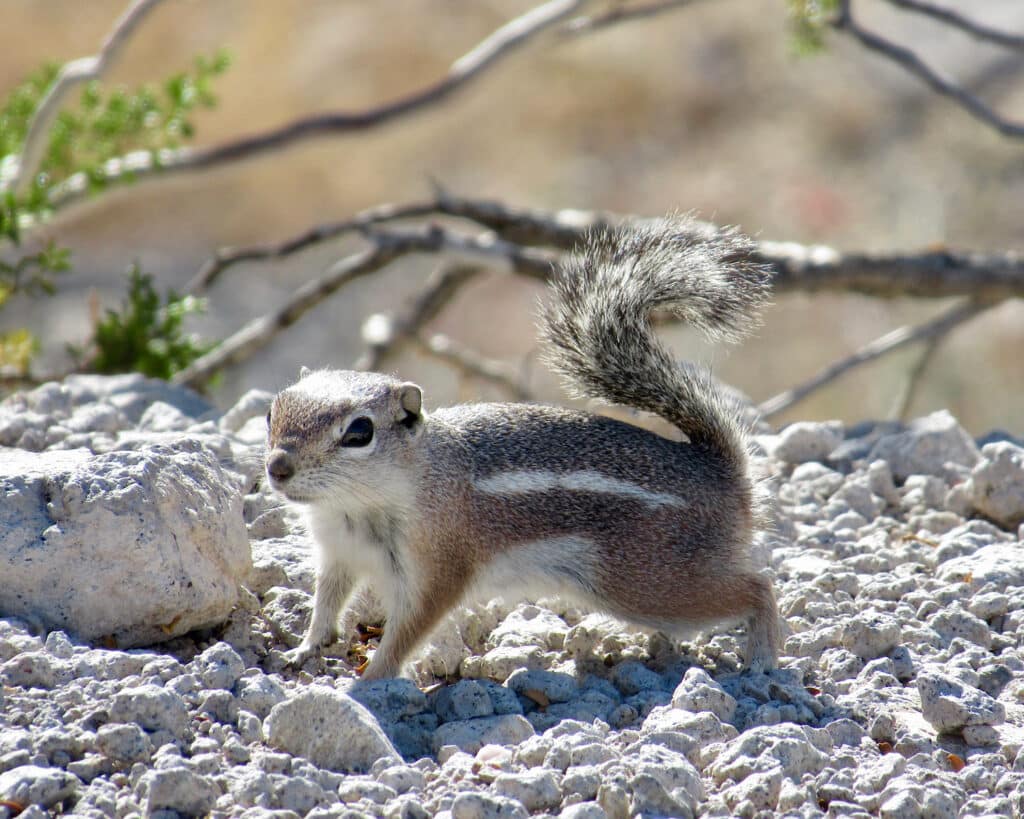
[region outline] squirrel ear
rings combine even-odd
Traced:
[[[299,379],[300,381],[310,375],[312,371],[309,367],[304,366],[300,366]]]
[[[408,382],[401,385],[399,389],[400,413],[399,422],[410,429],[422,419],[422,390],[418,385]]]

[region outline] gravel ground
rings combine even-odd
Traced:
[[[153,646],[126,650],[81,643],[64,630],[40,634],[36,623],[0,618],[0,817],[155,815],[452,817],[801,816],[963,817],[1022,816],[1024,807],[1024,449],[1007,434],[973,441],[949,414],[937,413],[909,424],[798,424],[756,438],[766,485],[777,504],[777,534],[754,549],[772,571],[788,634],[780,670],[757,676],[740,671],[741,633],[723,629],[676,644],[550,599],[526,603],[493,602],[457,611],[419,655],[407,679],[355,685],[352,667],[375,642],[370,633],[349,657],[337,646],[299,670],[285,668],[283,652],[298,643],[309,614],[313,568],[297,514],[258,487],[262,419],[268,395],[251,392],[223,417],[169,387],[154,404],[153,385],[129,378],[50,385],[0,404],[0,445],[33,452],[81,447],[104,453],[139,446],[140,439],[206,436],[238,476],[254,563],[238,605],[224,623]]]

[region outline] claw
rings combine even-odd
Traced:
[[[317,654],[317,649],[303,644],[296,648],[289,651],[285,652],[286,664],[291,667],[298,668],[305,664],[306,661]]]

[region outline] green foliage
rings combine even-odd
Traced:
[[[15,293],[24,293],[30,296],[52,295],[56,288],[52,275],[69,270],[70,252],[65,248],[61,248],[51,241],[44,249],[36,253],[23,256],[13,264],[0,260],[0,307]]]
[[[51,242],[44,249],[36,253],[24,255],[13,264],[0,260],[0,309],[14,295],[21,293],[34,297],[54,294],[56,286],[52,275],[66,271],[69,267],[69,252]],[[19,374],[26,374],[32,358],[39,348],[38,340],[28,329],[20,328],[0,333],[0,367],[12,369]]]
[[[105,166],[108,161],[134,151],[147,151],[153,162],[159,163],[161,151],[178,147],[194,135],[195,129],[191,116],[197,109],[213,107],[217,101],[212,89],[213,80],[227,69],[230,63],[227,53],[222,51],[210,58],[197,57],[190,70],[173,75],[159,86],[145,85],[133,91],[122,88],[105,89],[98,81],[88,82],[81,94],[78,107],[61,111],[54,122],[38,169],[25,193],[17,196],[9,190],[0,205],[0,235],[17,243],[20,223],[27,218],[45,218],[49,210],[49,196],[55,188],[74,174],[83,173],[92,191],[100,191],[108,184]],[[0,168],[13,161],[23,145],[34,113],[57,76],[59,68],[48,63],[19,85],[0,107]]]
[[[196,57],[190,70],[175,74],[158,86],[145,85],[131,91],[119,87],[110,89],[95,81],[84,86],[78,105],[61,111],[54,121],[35,175],[21,193],[0,188],[0,239],[19,246],[24,224],[37,223],[51,215],[50,196],[61,184],[76,174],[83,174],[91,192],[102,191],[108,184],[105,168],[111,159],[144,150],[157,165],[163,151],[179,147],[195,134],[192,114],[199,108],[212,108],[217,101],[212,89],[213,81],[231,64],[226,51],[210,57]],[[180,334],[180,318],[198,308],[194,300],[170,298],[162,308],[146,276],[145,281],[133,279],[128,305],[139,311],[143,306],[148,287],[158,306],[150,319],[149,353],[129,353],[121,370],[132,369],[134,360],[145,361],[143,372],[164,377],[187,363],[194,349]],[[59,73],[59,64],[47,63],[22,82],[0,105],[0,181],[11,178],[34,115]],[[16,292],[36,297],[54,293],[54,276],[69,269],[69,251],[52,243],[43,250],[6,263],[0,258],[0,309]],[[23,374],[39,344],[29,331],[20,329],[0,335],[0,367],[12,367]],[[111,351],[100,345],[104,366],[114,366]],[[108,318],[105,333],[129,329]],[[145,313],[136,312],[137,330],[144,331]],[[131,182],[130,174],[119,178]]]
[[[186,316],[206,310],[204,301],[191,296],[179,297],[170,290],[162,300],[153,285],[152,276],[143,273],[136,263],[130,270],[127,298],[119,311],[109,309],[97,323],[92,342],[92,353],[87,364],[88,369],[101,373],[140,372],[148,376],[167,379],[190,364],[213,346],[201,343],[195,337],[184,333],[183,324]]]
[[[839,0],[786,0],[790,22],[791,36],[791,47],[798,56],[808,56],[817,54],[824,50],[824,34],[839,8]]]

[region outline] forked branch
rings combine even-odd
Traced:
[[[1024,123],[1013,121],[1003,116],[978,97],[956,82],[945,77],[923,60],[912,50],[885,38],[861,26],[854,17],[852,11],[852,0],[840,0],[839,14],[834,22],[834,27],[851,35],[864,46],[895,63],[924,82],[935,92],[950,99],[974,117],[992,127],[1005,136],[1013,138],[1024,138]],[[929,3],[909,3],[905,0],[897,4],[923,12],[927,7],[932,16],[940,17]],[[958,22],[958,27],[965,28],[967,22],[958,15],[952,15]],[[946,22],[951,22],[947,15]]]
[[[108,35],[99,52],[95,55],[74,60],[62,66],[55,80],[32,117],[16,169],[7,189],[23,194],[39,167],[51,127],[67,96],[74,88],[87,82],[100,78],[113,62],[148,13],[154,9],[163,0],[135,0],[118,20]]]
[[[911,344],[945,335],[958,326],[993,307],[995,303],[969,300],[957,304],[937,317],[916,327],[906,326],[890,332],[866,345],[850,356],[827,367],[815,376],[801,384],[775,396],[759,405],[759,410],[763,417],[769,419],[788,409],[851,370]]]
[[[156,162],[147,152],[131,154],[107,164],[105,182],[112,183],[129,174],[136,180],[158,173],[165,174],[206,169],[256,157],[314,137],[363,131],[384,125],[437,104],[452,96],[502,59],[526,44],[537,35],[580,10],[588,0],[548,0],[501,26],[452,63],[442,78],[390,102],[361,111],[337,111],[302,117],[280,126],[235,139],[207,148],[183,148],[161,152]],[[62,184],[51,197],[51,204],[55,209],[68,205],[88,192],[88,179],[78,173]]]

